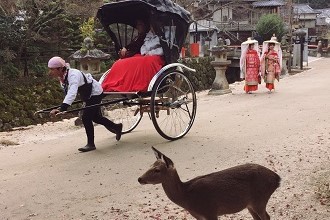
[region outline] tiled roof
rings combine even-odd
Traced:
[[[325,8],[327,9],[320,9],[314,10],[320,13],[317,17],[320,18],[325,17],[326,18],[330,18],[330,8]]]
[[[326,8],[328,9],[317,9],[316,11],[320,13],[317,17],[317,19],[316,24],[319,25],[326,25],[330,26],[330,8]]]
[[[219,29],[214,25],[212,21],[211,22],[204,20],[200,20],[196,21],[197,23],[197,27],[198,31],[218,31]],[[193,24],[192,22],[189,28],[189,32],[195,32],[196,28],[195,21]]]
[[[267,1],[261,1],[253,2],[252,5],[254,7],[273,7],[286,5],[285,4],[283,0],[269,0]]]
[[[317,14],[318,12],[310,7],[308,4],[294,4],[293,7],[293,12],[296,14]]]

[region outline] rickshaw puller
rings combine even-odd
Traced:
[[[50,113],[51,116],[55,116],[57,113],[61,112],[66,111],[68,107],[72,104],[76,97],[79,92],[81,99],[85,102],[86,106],[96,105],[101,103],[102,98],[104,97],[103,90],[99,82],[94,79],[90,74],[85,74],[80,71],[76,69],[68,68],[64,60],[60,57],[54,57],[49,60],[48,65],[50,72],[50,76],[54,77],[59,79],[63,88],[65,93],[65,97],[59,109],[53,109]],[[86,152],[91,151],[96,149],[94,141],[94,127],[93,122],[100,124],[104,126],[110,131],[116,134],[116,140],[119,141],[121,137],[122,131],[122,123],[116,124],[114,123],[102,115],[100,106],[96,106],[98,107],[87,108],[83,110],[82,115],[82,119],[85,129],[87,137],[87,145],[78,149],[78,150],[82,152]]]

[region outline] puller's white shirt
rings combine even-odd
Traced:
[[[70,105],[73,103],[77,95],[78,91],[78,87],[79,87],[85,84],[84,78],[81,71],[76,69],[69,69],[65,75],[64,76],[65,79],[67,73],[68,75],[68,90],[66,95],[63,101],[63,103]],[[88,83],[92,82],[93,80],[91,96],[93,96],[100,95],[103,91],[101,84],[93,78],[91,74],[87,73],[89,74],[84,74]]]

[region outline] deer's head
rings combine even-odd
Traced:
[[[174,164],[171,159],[167,157],[159,151],[153,147],[151,148],[154,152],[157,159],[154,163],[149,170],[146,171],[142,176],[138,178],[139,183],[142,184],[159,184],[164,182],[164,181],[167,177],[169,170],[174,169]]]

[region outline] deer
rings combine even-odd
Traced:
[[[150,169],[146,171],[143,175],[138,178],[138,182],[142,185],[147,184],[162,184],[163,189],[168,198],[173,202],[188,211],[192,216],[198,220],[218,220],[218,216],[236,213],[241,211],[246,208],[252,216],[254,220],[270,220],[270,217],[266,210],[267,203],[273,193],[280,185],[281,178],[278,174],[267,168],[261,165],[251,163],[239,165],[216,172],[196,177],[186,182],[181,181],[177,171],[172,160],[153,147],[152,147],[157,159],[153,164]]]

